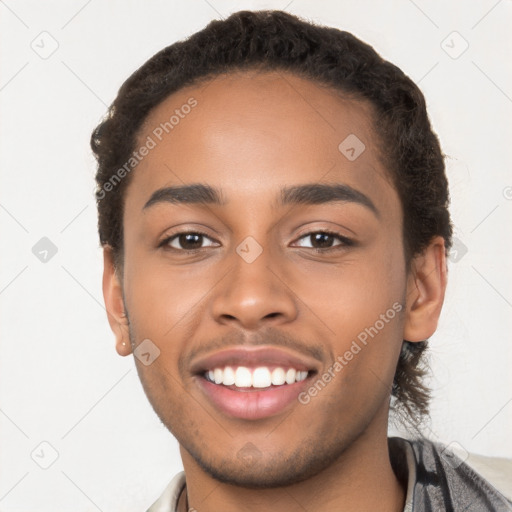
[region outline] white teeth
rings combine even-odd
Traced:
[[[222,384],[227,386],[235,384],[235,373],[231,367],[226,367],[224,370],[223,375],[223,379]]]
[[[271,375],[269,369],[265,367],[260,367],[255,369],[252,375],[252,383],[253,387],[258,388],[263,388],[268,387],[272,384],[271,379]]]
[[[216,384],[219,384],[223,382],[223,373],[222,369],[218,368],[217,368],[215,369],[214,370],[214,380]]]
[[[270,385],[278,386],[286,384],[291,384],[305,380],[308,375],[308,371],[301,371],[291,368],[286,370],[281,367],[274,368],[272,371],[267,367],[262,366],[252,369],[243,366],[237,367],[226,366],[225,368],[218,367],[205,372],[205,377],[211,382],[227,386],[265,388],[272,386]]]
[[[288,371],[286,373],[285,380],[287,384],[291,384],[295,382],[296,378],[296,373],[297,373],[295,369],[288,369]]]
[[[281,385],[285,383],[285,372],[283,368],[275,368],[272,372],[271,377],[271,381],[273,385]]]
[[[296,381],[299,382],[305,380],[307,377],[308,372],[306,371],[298,371],[296,374]]]
[[[252,387],[252,377],[251,372],[248,368],[244,367],[238,367],[235,373],[235,386],[240,387]]]

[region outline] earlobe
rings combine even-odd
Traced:
[[[406,304],[406,315],[404,327],[404,339],[413,342],[423,341],[432,336],[436,329],[444,300],[447,280],[446,258],[444,240],[441,236],[436,236],[421,255],[416,256],[412,262],[408,277]]]
[[[108,320],[111,328],[115,336],[116,349],[119,355],[126,356],[131,353],[131,347],[129,339],[128,319],[126,314],[123,296],[121,280],[115,267],[112,248],[105,245],[103,252],[104,259],[103,282],[103,293]]]

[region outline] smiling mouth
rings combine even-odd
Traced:
[[[236,391],[247,391],[256,390],[261,391],[278,387],[291,385],[305,380],[315,372],[306,370],[300,370],[292,367],[270,366],[246,367],[248,366],[226,366],[224,367],[217,367],[204,372],[202,375],[207,381],[214,384],[223,386]]]
[[[207,402],[223,415],[242,420],[258,420],[282,414],[299,404],[298,396],[311,382],[312,377],[320,371],[321,365],[317,359],[290,350],[269,346],[261,347],[238,346],[222,350],[196,359],[190,366],[190,371],[198,388]]]
[[[312,376],[318,372],[314,370],[309,371],[292,368],[277,367],[273,368],[259,366],[252,368],[245,366],[226,366],[204,371],[196,375],[196,382],[210,403],[220,412],[229,417],[244,420],[260,420],[282,414],[299,403],[298,398],[301,392],[310,384]]]

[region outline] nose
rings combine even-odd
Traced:
[[[211,303],[212,313],[216,322],[227,325],[235,324],[248,330],[257,330],[269,325],[280,325],[294,320],[297,316],[297,309],[298,299],[293,293],[291,284],[283,268],[271,260],[270,252],[265,249],[254,261],[246,260],[235,252],[231,269],[214,290],[214,295]]]

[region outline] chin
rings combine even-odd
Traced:
[[[343,451],[339,446],[337,450],[326,447],[322,450],[317,447],[313,450],[304,449],[304,445],[291,454],[286,456],[278,453],[265,456],[255,446],[248,443],[235,457],[228,459],[218,459],[206,458],[192,450],[187,450],[198,465],[215,480],[227,484],[250,489],[266,489],[290,486],[309,479],[331,466]]]

